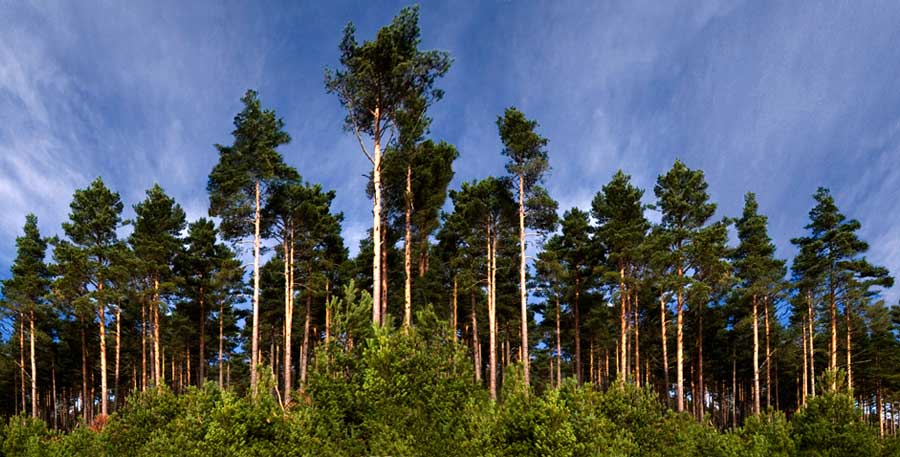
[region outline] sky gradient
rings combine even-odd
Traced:
[[[422,46],[450,51],[455,63],[439,85],[447,94],[432,110],[432,138],[453,142],[460,152],[454,183],[505,173],[495,121],[504,108],[513,104],[540,123],[540,133],[548,138],[552,172],[545,183],[562,210],[575,206],[587,209],[594,194],[620,168],[631,175],[651,204],[654,180],[678,158],[705,172],[719,216],[739,216],[745,191],[755,191],[782,258],[795,254],[789,239],[803,234],[817,186],[830,187],[842,212],[862,222],[861,237],[870,243],[869,260],[900,274],[900,38],[900,6],[897,2],[635,1],[624,2],[520,1],[426,2],[421,9]],[[344,233],[352,252],[371,224],[371,205],[364,192],[369,165],[351,134],[342,131],[343,113],[336,98],[323,90],[324,68],[336,66],[343,25],[353,20],[360,40],[368,39],[406,3],[357,1],[314,4],[293,2],[39,2],[0,0],[0,245],[0,277],[6,277],[26,213],[35,212],[45,235],[59,234],[73,191],[100,176],[121,195],[130,219],[133,206],[156,181],[184,207],[190,221],[207,214],[206,177],[218,158],[213,143],[231,143],[232,117],[241,109],[240,98],[247,88],[257,88],[264,105],[276,109],[294,140],[280,151],[305,179],[337,191],[336,209],[345,213]],[[893,305],[900,296],[897,286],[883,295]]]

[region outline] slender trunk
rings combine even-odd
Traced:
[[[37,381],[37,372],[35,348],[35,315],[34,310],[31,310],[29,314],[29,328],[30,350],[31,385],[31,401],[32,417],[37,418],[38,416],[38,404]]]
[[[141,303],[141,376],[141,390],[145,392],[147,385],[147,340],[146,342],[147,334],[147,321],[146,323],[147,316],[146,303],[142,298]]]
[[[374,128],[373,183],[374,190],[373,213],[373,231],[372,235],[373,245],[373,310],[372,319],[374,324],[381,325],[382,321],[381,310],[381,291],[382,231],[382,204],[381,200],[382,188],[381,165],[382,156],[381,149],[381,138],[380,107],[375,107],[373,123]]]
[[[291,400],[292,378],[292,356],[291,352],[292,348],[293,306],[293,258],[292,235],[285,234],[283,242],[285,289],[284,293],[285,313],[283,330],[284,344],[283,356],[284,356],[283,380],[285,404],[290,404]],[[290,227],[287,230],[292,231]]]
[[[151,310],[153,323],[153,342],[154,364],[154,370],[155,384],[158,388],[162,388],[164,376],[160,348],[160,334],[159,311],[160,305],[159,282],[158,273],[154,278],[154,304]]]
[[[556,324],[556,383],[557,388],[561,386],[561,341],[560,308],[560,302],[559,297],[560,296],[556,295],[556,310],[555,308],[556,316],[555,322]]]
[[[458,323],[457,310],[458,284],[457,278],[454,274],[453,282],[452,299],[452,312],[451,323],[452,339],[455,344],[457,341],[457,321]]]
[[[99,325],[99,336],[101,372],[101,416],[108,416],[108,394],[107,371],[106,342],[105,309],[105,305],[101,298],[97,313]],[[103,291],[103,284],[101,280],[98,287],[101,295]]]
[[[218,360],[218,383],[220,389],[224,389],[224,371],[223,367],[224,359],[223,353],[224,347],[224,301],[221,301],[219,309],[219,337]]]
[[[404,249],[404,266],[405,274],[404,297],[405,301],[404,314],[404,327],[408,328],[411,324],[411,283],[412,279],[411,270],[411,215],[413,210],[412,177],[412,169],[411,165],[407,165],[406,176],[406,189],[405,198],[406,202],[405,209],[405,226]]]
[[[120,375],[121,347],[121,306],[117,303],[115,316],[116,324],[115,357],[114,388],[114,409],[118,408],[120,397],[119,385]]]
[[[879,430],[879,436],[883,439],[885,434],[884,419],[883,402],[881,384],[880,379],[876,388],[876,412],[878,416]]]
[[[494,279],[494,262],[493,257],[495,253],[496,243],[492,236],[491,226],[488,226],[487,236],[488,262],[488,307],[489,329],[489,374],[490,378],[489,385],[491,399],[496,401],[497,397],[497,377],[496,330],[496,313],[494,299],[495,299],[493,277]]]
[[[301,349],[301,364],[300,369],[301,385],[305,387],[307,376],[307,372],[309,352],[311,317],[311,308],[312,296],[311,291],[308,287],[305,303],[305,316],[303,341]]]
[[[55,360],[51,369],[52,385],[53,407],[53,425],[54,429],[59,429],[59,421],[58,417],[59,413],[58,401],[57,388],[56,375],[55,364]]]
[[[580,305],[580,279],[576,273],[575,282],[575,297],[573,305],[575,323],[574,321],[575,345],[575,364],[576,378],[579,384],[583,384],[583,372],[581,348],[581,328]]]
[[[382,246],[381,269],[381,313],[380,311],[381,321],[380,325],[384,325],[387,323],[388,305],[388,258],[389,252],[387,248],[387,230],[382,230],[381,241]],[[382,225],[386,227],[386,222],[382,220]]]
[[[771,405],[771,396],[772,392],[771,379],[771,359],[770,336],[769,309],[769,303],[768,296],[763,296],[764,309],[765,343],[766,384],[766,406],[768,409]]]
[[[661,292],[659,297],[660,305],[661,329],[662,359],[665,385],[664,392],[667,408],[669,405],[669,391],[670,387],[669,374],[666,331],[667,327],[666,322],[666,306],[663,292],[662,294]]]
[[[683,295],[680,285],[677,293],[676,338],[676,365],[676,410],[681,413],[684,409],[684,377],[683,364],[684,360],[683,349]],[[680,265],[676,271],[680,279],[683,275],[683,269]]]
[[[633,299],[632,303],[633,305],[634,339],[634,350],[635,356],[634,360],[635,370],[635,380],[637,387],[641,386],[640,360],[639,337],[640,334],[639,329],[639,299],[637,289],[635,289],[632,295]]]
[[[705,385],[703,359],[703,308],[701,307],[698,314],[699,326],[698,337],[697,384],[697,390],[699,393],[696,397],[697,420],[702,420],[705,409],[706,392]]]
[[[809,359],[808,352],[806,323],[805,321],[801,323],[801,333],[803,361],[802,368],[803,366],[801,397],[800,405],[805,405],[807,400],[809,383],[808,378],[809,371],[808,364]]]
[[[522,359],[524,371],[524,382],[526,386],[530,386],[528,334],[527,307],[526,263],[525,220],[524,193],[524,176],[520,173],[518,177],[519,185],[519,248],[520,260],[519,271],[520,287],[521,315]]]
[[[752,393],[753,399],[753,413],[757,416],[760,412],[760,399],[759,366],[759,350],[757,300],[757,295],[754,294],[752,298],[752,316],[753,338],[753,389]]]
[[[254,397],[258,394],[258,377],[257,373],[259,362],[259,321],[259,310],[260,276],[259,268],[260,254],[260,183],[258,179],[255,183],[255,202],[254,225],[253,294],[252,325],[250,378],[251,392]]]
[[[846,322],[846,348],[847,370],[847,388],[851,396],[853,395],[852,357],[851,337],[852,333],[851,312],[849,303],[848,303],[845,310]]]
[[[26,370],[25,355],[26,351],[25,342],[25,318],[24,313],[20,313],[19,322],[19,339],[20,359],[19,363],[20,379],[20,388],[21,410],[24,414],[26,410]]]
[[[330,279],[326,277],[325,288],[325,337],[324,337],[326,345],[330,342],[331,332],[331,320],[330,287]]]
[[[829,300],[830,308],[831,339],[830,352],[830,363],[829,367],[832,372],[831,381],[831,390],[833,393],[836,389],[837,367],[837,307],[835,293],[835,289],[832,276],[829,280],[830,288]]]
[[[621,384],[625,383],[626,379],[627,361],[626,363],[627,351],[626,335],[627,331],[627,321],[626,317],[627,313],[627,306],[626,302],[627,298],[627,291],[625,283],[625,270],[624,263],[619,262],[619,274],[620,282],[619,286],[620,304],[620,313],[619,318],[620,330],[619,355],[621,359],[619,363],[620,367],[618,371],[618,380]]]
[[[480,384],[482,378],[481,373],[482,368],[480,346],[480,341],[478,337],[478,324],[476,310],[476,301],[475,292],[474,289],[470,291],[471,305],[472,344],[473,350],[474,367],[475,375],[475,381]]]
[[[88,396],[87,348],[85,323],[83,317],[80,317],[81,323],[81,345],[82,367],[82,408],[83,418],[85,422],[88,422],[88,412],[87,405],[89,401]]]
[[[205,349],[205,338],[207,318],[205,295],[205,290],[201,284],[199,291],[199,300],[200,314],[199,331],[198,366],[198,375],[197,373],[198,386],[202,387],[202,386],[206,379],[206,369],[207,367]]]
[[[809,359],[810,363],[809,367],[810,371],[810,386],[809,397],[816,397],[815,379],[815,361],[814,340],[815,334],[814,330],[815,326],[815,318],[814,307],[812,299],[812,292],[807,292],[808,314],[809,320],[808,318],[809,331],[808,335],[809,343]]]

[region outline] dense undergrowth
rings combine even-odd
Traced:
[[[432,330],[403,332],[377,331],[352,350],[336,343],[320,353],[305,392],[297,392],[298,401],[284,411],[273,395],[262,395],[256,400],[218,389],[213,383],[177,395],[166,389],[134,396],[100,428],[81,426],[66,434],[50,430],[40,421],[13,416],[0,430],[3,456],[362,456],[366,455],[431,456],[900,456],[900,442],[896,439],[880,440],[873,429],[861,422],[849,396],[835,393],[814,398],[789,421],[779,412],[750,418],[742,428],[723,432],[688,417],[663,410],[654,392],[626,386],[602,392],[568,382],[560,388],[538,393],[526,392],[512,373],[504,383],[502,402],[492,403],[484,389],[473,385],[471,365],[461,348],[446,342],[446,336]]]

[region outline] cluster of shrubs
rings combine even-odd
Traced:
[[[525,391],[510,370],[500,403],[490,402],[484,389],[473,385],[471,366],[464,353],[438,333],[411,330],[407,332],[375,331],[353,350],[336,344],[319,352],[306,391],[296,393],[297,402],[284,410],[275,396],[242,397],[211,384],[177,395],[165,389],[131,397],[127,405],[111,416],[102,428],[82,426],[69,433],[52,432],[40,421],[13,416],[0,430],[0,454],[7,456],[388,456],[900,456],[900,442],[895,439],[881,440],[871,428],[860,421],[850,397],[838,394],[817,397],[789,421],[777,412],[749,419],[741,429],[722,432],[688,417],[663,410],[654,392],[628,387],[601,392],[571,382],[539,394]]]

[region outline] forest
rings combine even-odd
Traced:
[[[810,190],[808,225],[796,228],[794,259],[780,259],[754,192],[746,192],[742,214],[719,217],[703,172],[677,159],[650,190],[635,187],[626,169],[617,172],[596,192],[589,208],[561,208],[543,185],[552,165],[552,141],[542,136],[539,121],[511,106],[495,118],[507,174],[464,182],[453,189],[454,163],[467,153],[431,134],[429,108],[445,98],[440,83],[454,59],[445,51],[420,49],[419,9],[408,6],[371,38],[360,42],[352,22],[345,29],[323,87],[346,112],[343,129],[358,141],[359,157],[372,165],[365,197],[372,201],[372,227],[352,258],[341,234],[344,215],[332,208],[335,192],[308,180],[278,150],[292,140],[281,118],[251,89],[245,93],[231,133],[207,152],[219,158],[208,177],[209,215],[189,222],[181,205],[156,184],[140,202],[126,202],[99,177],[72,195],[68,217],[57,234],[40,233],[35,215],[26,216],[10,272],[2,284],[0,374],[0,455],[445,455],[900,456],[900,308],[881,295],[894,281],[888,270],[867,260],[868,243],[859,236],[862,222],[845,216],[829,189]],[[132,204],[134,218],[123,218],[124,204]]]

